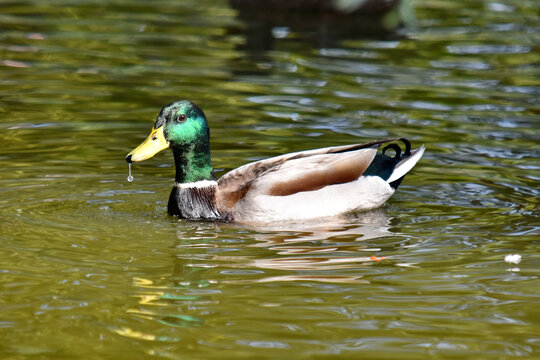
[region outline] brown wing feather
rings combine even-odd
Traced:
[[[323,164],[311,171],[307,171],[303,172],[298,176],[293,179],[288,179],[287,181],[277,182],[269,189],[268,194],[275,196],[284,196],[291,195],[298,192],[305,191],[313,191],[321,188],[325,186],[350,182],[359,178],[371,163],[376,153],[376,149],[370,153],[366,153],[359,156],[358,155],[335,161],[329,164]],[[341,156],[343,155],[337,154],[333,156]]]
[[[291,160],[305,158],[313,156],[333,153],[338,154],[370,147],[397,140],[397,138],[379,140],[367,143],[330,147],[293,153],[283,155],[247,164],[233,170],[221,177],[218,181],[217,201],[220,207],[227,209],[232,208],[249,190],[255,180],[268,173],[277,170],[286,162]],[[362,163],[357,165],[347,162],[341,164],[337,163],[333,165],[335,173],[328,171],[310,172],[309,174],[294,181],[289,185],[278,183],[271,188],[270,192],[274,195],[285,195],[292,194],[299,191],[315,190],[329,184],[343,183],[353,180],[361,175],[369,165],[370,161],[366,164]]]

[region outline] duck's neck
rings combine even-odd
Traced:
[[[172,148],[173,152],[176,170],[175,179],[176,183],[187,183],[213,179],[210,151],[208,142],[197,142],[189,144],[177,146]]]

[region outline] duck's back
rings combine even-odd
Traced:
[[[379,207],[391,196],[405,175],[423,155],[424,147],[411,151],[409,141],[403,140],[406,148],[402,156],[401,149],[394,143],[387,146],[382,153],[376,154],[380,144],[401,139],[389,139],[366,144],[359,144],[313,150],[289,154],[245,165],[225,175],[218,181],[217,202],[222,214],[227,212],[230,218],[239,221],[269,221],[294,220],[333,216],[348,212],[368,210]],[[395,150],[395,155],[391,157],[384,154],[389,148]]]

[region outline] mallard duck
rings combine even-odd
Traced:
[[[143,161],[168,148],[172,148],[176,169],[175,182],[168,203],[168,213],[181,218],[251,222],[283,221],[335,216],[343,213],[373,209],[381,206],[395,191],[405,176],[423,155],[424,145],[412,151],[409,141],[403,138],[384,139],[362,144],[345,145],[291,153],[247,164],[233,170],[216,180],[213,174],[210,152],[210,132],[205,115],[200,107],[187,100],[181,100],[163,107],[148,138],[126,156],[127,163]],[[388,149],[393,149],[393,157],[386,154]],[[401,142],[405,148],[403,152],[396,142]],[[379,153],[378,147],[387,144]]]

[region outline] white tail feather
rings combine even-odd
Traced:
[[[390,183],[399,179],[409,172],[416,164],[423,155],[425,148],[423,144],[421,147],[412,151],[410,156],[397,164],[393,172],[386,182]]]

